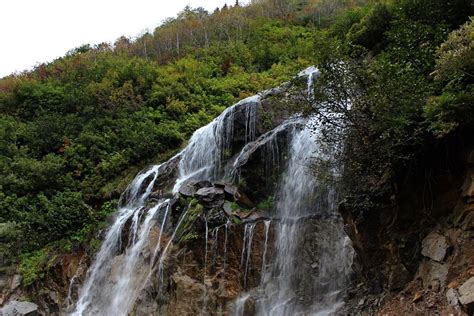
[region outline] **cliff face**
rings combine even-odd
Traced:
[[[353,293],[354,297],[348,307],[365,313],[397,314],[401,311],[408,314],[457,313],[472,313],[472,292],[474,257],[473,221],[474,217],[474,184],[473,180],[474,156],[472,141],[467,137],[465,142],[453,139],[448,142],[448,146],[433,150],[424,160],[422,165],[390,184],[385,184],[376,190],[372,198],[377,200],[378,208],[369,209],[355,206],[348,200],[340,206],[340,210],[346,224],[346,230],[352,240],[357,254],[354,265],[357,272],[356,286]]]

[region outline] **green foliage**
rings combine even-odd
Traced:
[[[48,262],[48,253],[44,250],[39,250],[32,253],[23,256],[19,268],[20,273],[21,273],[23,278],[22,282],[24,286],[28,286],[38,279],[42,278],[44,275],[44,271],[47,266]]]
[[[474,123],[474,88],[473,84],[474,72],[474,22],[472,18],[458,29],[449,34],[448,39],[437,49],[437,57],[435,69],[433,73],[437,82],[442,86],[440,95],[433,96],[428,99],[424,108],[424,114],[428,124],[428,128],[436,137],[440,138],[445,136],[459,128],[470,126]]]
[[[235,211],[241,208],[237,202],[234,201],[230,203],[231,207],[232,210]]]
[[[324,49],[315,53],[316,64],[320,65],[322,73],[316,84],[315,94],[317,101],[311,105],[325,124],[323,134],[330,141],[343,141],[346,145],[344,155],[344,181],[346,193],[362,196],[385,185],[393,176],[416,162],[428,149],[427,145],[433,142],[431,135],[441,138],[457,130],[468,130],[473,127],[472,50],[472,22],[468,22],[455,32],[454,28],[469,18],[463,1],[423,1],[407,0],[403,1],[390,1],[378,4],[366,11],[349,11],[343,14],[336,24],[327,31],[320,31],[315,45]],[[328,112],[339,113],[330,119],[325,116]]]
[[[447,135],[459,127],[460,123],[465,120],[472,121],[474,110],[472,106],[472,101],[474,101],[474,96],[472,91],[468,92],[467,91],[459,94],[455,94],[446,92],[439,96],[432,96],[427,102],[424,108],[426,118],[430,124],[429,129],[435,136],[440,138]]]
[[[367,15],[370,8],[368,7],[357,7],[348,10],[344,12],[337,16],[334,22],[330,27],[329,30],[331,37],[335,37],[341,40],[345,39],[351,28],[356,27],[356,24],[359,29],[361,25],[357,25],[361,20],[363,18]]]
[[[437,49],[437,57],[435,73],[436,80],[446,82],[448,86],[454,88],[457,86],[465,84],[469,81],[472,81],[474,74],[474,19],[472,16],[470,20],[463,25],[458,29],[449,34],[447,40]]]
[[[466,17],[470,15],[472,8],[470,2],[465,0],[452,0],[448,1],[442,0],[402,0],[397,3],[394,0],[396,6],[402,15],[413,21],[418,21],[424,24],[430,25],[446,23],[450,25],[452,28],[456,28],[461,24],[465,22]]]
[[[349,42],[354,45],[359,45],[369,50],[373,50],[377,47],[378,51],[385,43],[384,34],[389,28],[393,18],[393,14],[388,6],[383,4],[378,4],[372,9],[356,23],[354,23],[348,31],[346,37]],[[355,16],[351,22],[356,20]]]
[[[272,196],[270,196],[260,202],[257,206],[257,209],[269,211],[273,209],[275,204],[274,197]]]

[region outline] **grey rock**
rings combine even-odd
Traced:
[[[449,304],[453,306],[458,306],[459,304],[459,296],[456,290],[454,289],[449,289],[446,293],[446,298]]]
[[[202,181],[200,181],[195,184],[198,188],[207,188],[212,187],[212,183],[210,181],[204,180]]]
[[[438,280],[441,289],[444,289],[446,281],[449,268],[449,264],[443,264],[429,260],[425,260],[420,266],[418,273],[418,276],[422,279],[424,288],[429,288],[434,280]]]
[[[190,183],[187,183],[180,187],[179,192],[182,195],[186,197],[193,197],[197,190],[195,186],[194,185]]]
[[[459,300],[460,302],[468,311],[470,313],[474,312],[474,277],[472,277],[469,279],[460,286],[458,290],[459,294]]]
[[[220,188],[212,187],[205,187],[207,188],[202,188],[198,190],[195,194],[195,196],[205,207],[210,208],[220,207],[223,205],[224,201],[224,190]]]
[[[22,276],[18,274],[15,274],[12,279],[10,286],[10,288],[12,291],[18,288],[21,284],[22,280]]]
[[[226,199],[231,201],[235,201],[235,197],[237,193],[238,190],[237,189],[235,186],[226,184],[224,188],[225,197]]]
[[[224,194],[224,190],[219,188],[211,187],[205,187],[207,188],[202,188],[197,191],[196,194],[197,197],[207,201],[209,201],[215,198],[215,197],[220,196]]]
[[[446,237],[438,233],[431,233],[422,241],[422,255],[436,261],[441,262],[445,258],[449,245]]]
[[[39,315],[38,309],[38,305],[34,304],[35,303],[29,302],[11,301],[0,311],[3,316],[34,316]]]

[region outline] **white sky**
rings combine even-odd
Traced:
[[[153,30],[161,21],[168,17],[173,17],[188,4],[192,7],[203,7],[210,11],[225,4],[234,5],[236,0],[112,0],[0,0],[0,78],[13,72],[29,69],[37,63],[50,61],[63,55],[71,49],[87,43],[94,44],[102,42],[113,42],[122,35],[134,37],[147,29]],[[241,4],[249,1],[240,1]]]

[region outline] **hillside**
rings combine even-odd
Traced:
[[[320,122],[320,151],[327,151],[332,159],[310,156],[312,170],[317,179],[330,178],[333,167],[341,171],[337,186],[339,210],[356,254],[352,282],[364,286],[351,292],[356,306],[360,297],[394,297],[418,276],[423,239],[434,230],[442,236],[459,227],[461,239],[451,242],[451,248],[466,255],[439,286],[440,300],[422,310],[448,305],[444,293],[452,280],[465,281],[473,264],[469,185],[473,144],[471,137],[474,130],[473,81],[474,65],[472,4],[468,1],[415,0],[387,1],[263,0],[217,9],[213,13],[187,7],[176,17],[165,21],[152,32],[130,39],[121,36],[114,44],[86,45],[73,49],[63,57],[29,71],[0,79],[0,216],[2,305],[13,298],[32,300],[45,310],[61,312],[70,280],[82,266],[81,282],[104,238],[104,230],[111,224],[121,196],[139,171],[153,164],[167,161],[193,143],[195,132],[237,102],[260,92],[263,112],[257,112],[255,136],[247,136],[251,117],[235,118],[234,138],[220,154],[224,164],[252,141],[260,149],[257,138],[276,130],[296,112]],[[274,162],[267,151],[256,150],[256,157],[242,163],[241,178],[235,187],[252,201],[240,211],[279,211],[277,181],[284,181],[287,155],[279,151],[281,165]],[[296,74],[314,64],[319,70],[316,81],[300,82]],[[254,273],[251,287],[234,285],[236,294],[258,286],[259,275]],[[450,217],[454,208],[469,210],[454,224]],[[201,240],[203,231],[196,228],[187,238]],[[292,144],[289,136],[276,145],[281,149]],[[56,293],[58,302],[45,297],[46,290]],[[286,93],[261,93],[280,86]],[[247,238],[236,221],[239,239]],[[214,189],[219,178],[196,179],[210,180]],[[175,212],[187,207],[181,199]],[[377,309],[366,301],[360,308]],[[192,194],[185,199],[189,204],[194,199],[201,200]],[[239,271],[238,259],[233,258],[234,269]],[[263,239],[263,225],[257,233]],[[313,72],[303,74],[313,80]],[[216,295],[216,301],[229,299]],[[401,281],[393,286],[393,277]],[[331,144],[343,145],[334,150]],[[168,302],[170,308],[181,309]]]

